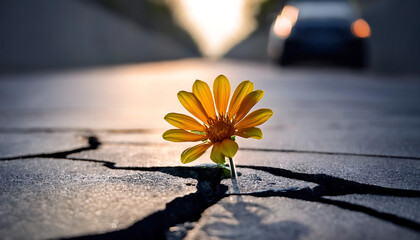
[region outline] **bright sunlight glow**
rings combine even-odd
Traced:
[[[254,16],[259,12],[259,4],[265,0],[167,0],[168,5],[172,8],[175,18],[179,25],[185,29],[191,36],[197,44],[203,55],[212,58],[217,58],[222,56],[230,50],[235,45],[248,36],[257,26]]]

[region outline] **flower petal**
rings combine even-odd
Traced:
[[[235,125],[235,128],[238,129],[245,128],[249,128],[257,126],[262,124],[266,121],[273,115],[273,111],[270,109],[259,109],[247,115],[245,118]]]
[[[208,85],[208,84],[200,80],[196,80],[193,85],[193,94],[198,98],[209,117],[215,118],[216,116],[212,94]]]
[[[167,122],[176,127],[186,130],[195,130],[204,132],[205,131],[205,127],[192,117],[183,114],[177,113],[168,113],[164,118]]]
[[[177,142],[190,142],[201,141],[207,139],[207,136],[199,134],[192,133],[184,130],[182,129],[170,129],[163,133],[162,137],[166,140],[168,141]]]
[[[240,83],[233,93],[229,107],[228,114],[230,117],[231,118],[236,114],[239,108],[242,101],[245,97],[248,94],[253,91],[254,86],[252,82],[250,81],[242,81],[244,82]]]
[[[258,140],[262,139],[263,135],[261,129],[254,127],[251,128],[239,129],[235,131],[235,135],[245,138],[251,138],[258,139]]]
[[[230,93],[230,84],[228,79],[223,75],[219,75],[215,80],[213,86],[214,98],[219,115],[225,115],[229,99]]]
[[[236,122],[239,122],[249,111],[263,96],[264,95],[264,91],[260,90],[256,90],[246,95],[246,96],[243,100],[239,108],[236,116],[235,119]]]
[[[198,99],[193,93],[184,91],[180,91],[177,95],[179,100],[186,110],[187,110],[192,114],[202,121],[206,123],[208,118],[208,116],[199,100]]]
[[[213,147],[210,156],[211,160],[216,163],[224,163],[225,161],[225,157],[221,152],[221,147],[220,149],[221,142],[217,142],[213,144]]]
[[[220,147],[222,154],[229,158],[233,158],[237,151],[238,151],[238,147],[239,148],[237,143],[231,139],[228,138],[223,140]]]
[[[203,143],[186,149],[182,152],[181,157],[181,162],[184,164],[189,163],[193,161],[202,156],[205,152],[212,144],[210,143]]]

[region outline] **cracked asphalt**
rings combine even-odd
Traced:
[[[184,60],[66,71],[0,75],[0,239],[420,239],[420,80],[415,76],[388,76],[342,69],[289,68],[283,69],[265,64],[226,60],[215,62],[198,59]],[[162,119],[167,112],[185,112],[175,96],[179,90],[190,90],[195,78],[211,83],[218,74],[225,74],[234,86],[244,80],[252,80],[256,88],[264,90],[266,94],[257,107],[273,108],[274,115],[262,128],[265,137],[260,141],[238,139],[240,149],[235,159],[240,175],[237,182],[225,178],[209,159],[208,153],[195,162],[185,165],[180,164],[180,153],[192,143],[166,143],[160,135],[171,126]]]

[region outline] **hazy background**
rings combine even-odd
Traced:
[[[214,59],[221,57],[255,61],[268,62],[266,51],[268,32],[272,21],[285,4],[284,0],[209,1],[219,6],[204,6],[206,12],[199,9],[183,9],[183,4],[188,1],[176,0],[144,0],[140,1],[130,0],[70,0],[66,1],[52,0],[0,0],[0,72],[5,73],[25,71],[64,69],[141,62],[169,60],[205,56]],[[398,74],[420,74],[420,0],[360,0],[355,2],[360,9],[362,16],[371,26],[372,34],[369,40],[369,57],[367,71]],[[215,24],[225,25],[234,22],[235,14],[242,14],[242,20],[235,31],[227,29],[223,33]],[[206,46],[206,40],[221,41],[217,47]],[[197,34],[206,23],[210,24],[209,29]],[[194,18],[194,14],[207,21],[203,23]],[[227,2],[242,4],[240,9]]]

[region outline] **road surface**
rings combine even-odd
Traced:
[[[172,239],[420,239],[420,80],[415,76],[386,76],[344,69],[291,68],[283,69],[268,64],[226,60],[215,62],[198,59],[117,66],[82,70],[1,75],[0,81],[0,235],[4,239],[55,239],[59,238],[100,239],[164,238]],[[225,179],[206,154],[194,163],[182,165],[179,154],[194,143],[173,143],[164,141],[160,135],[171,126],[162,119],[168,112],[186,113],[175,96],[179,90],[191,90],[193,82],[200,79],[210,84],[220,73],[230,78],[232,89],[243,80],[253,80],[255,88],[265,90],[265,95],[255,108],[272,108],[274,116],[261,127],[264,134],[263,140],[238,139],[240,150],[235,158],[240,174],[237,184]]]

